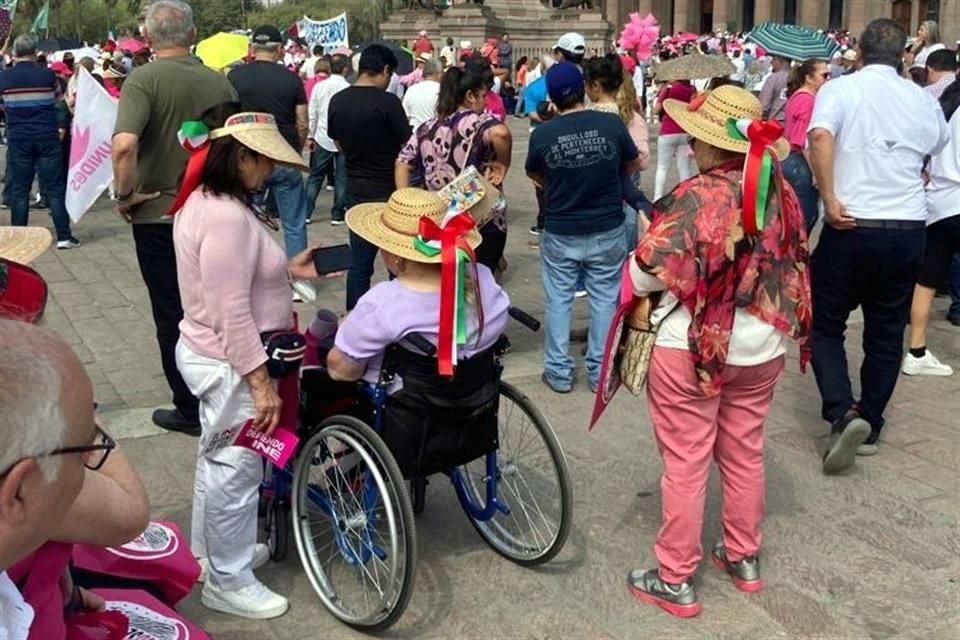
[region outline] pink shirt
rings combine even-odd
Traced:
[[[180,325],[181,338],[192,351],[207,357],[228,361],[239,374],[245,375],[267,361],[259,333],[266,331],[290,328],[292,324],[292,298],[287,275],[287,260],[284,251],[250,209],[232,197],[211,195],[198,189],[188,199],[174,220],[174,240],[177,263],[177,274],[184,315]]]
[[[812,116],[815,102],[815,96],[807,91],[797,90],[787,101],[785,108],[785,119],[784,123],[785,135],[793,150],[802,151],[806,145],[808,127]]]
[[[505,106],[500,95],[491,90],[486,93],[484,111],[493,115],[501,121],[505,120],[507,115]]]

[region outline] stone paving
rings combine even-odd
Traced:
[[[593,399],[583,384],[566,397],[550,393],[540,382],[542,339],[514,323],[508,331],[515,346],[505,372],[549,417],[564,447],[575,489],[574,525],[565,550],[548,566],[534,570],[519,568],[487,549],[461,512],[451,489],[438,479],[429,488],[427,510],[417,519],[419,555],[416,589],[407,612],[387,637],[641,638],[904,638],[956,640],[960,629],[960,374],[949,378],[902,378],[890,406],[879,456],[861,460],[845,477],[822,477],[818,460],[827,435],[812,374],[800,375],[792,352],[767,425],[767,514],[764,543],[765,591],[751,596],[736,591],[721,572],[705,565],[697,576],[703,614],[683,622],[629,597],[623,581],[628,568],[654,566],[651,544],[659,524],[659,461],[643,401],[622,391],[592,435],[585,432]],[[149,424],[149,411],[170,401],[162,373],[147,296],[138,270],[129,228],[102,202],[75,227],[81,249],[46,253],[36,265],[50,283],[51,295],[45,322],[71,344],[89,370],[104,419],[143,474],[156,516],[174,520],[188,530],[196,440],[163,432]],[[291,598],[291,612],[271,622],[244,621],[208,611],[199,602],[198,588],[180,608],[218,638],[348,638],[360,635],[330,617],[312,591],[294,552],[282,563],[272,563],[258,573],[270,587]],[[511,120],[516,150],[507,188],[511,218],[506,285],[516,305],[542,318],[542,302],[537,251],[527,230],[535,218],[535,202],[522,170],[528,132],[521,122]],[[960,331],[944,321],[945,301],[938,298],[928,343],[940,359],[960,369]],[[345,241],[346,230],[326,225],[330,193],[322,194],[310,232],[311,240],[331,244]],[[704,543],[707,549],[719,534],[719,492],[714,479],[709,495]],[[343,281],[321,282],[319,306],[341,310],[344,297]],[[859,369],[860,322],[855,317],[848,332],[851,373]],[[575,327],[585,327],[586,304],[577,302]],[[50,225],[45,212],[35,212],[34,223]],[[651,192],[653,169],[644,176]],[[312,311],[301,305],[301,318]]]

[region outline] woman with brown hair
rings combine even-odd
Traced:
[[[272,114],[240,112],[239,103],[226,103],[208,110],[200,121],[184,122],[178,136],[190,155],[176,201],[171,208],[179,288],[184,310],[176,352],[177,366],[191,392],[198,398],[201,429],[194,489],[191,550],[207,571],[201,601],[208,608],[245,618],[266,619],[283,615],[289,602],[262,584],[252,571],[267,560],[266,546],[256,544],[258,489],[264,471],[261,457],[244,447],[215,445],[230,440],[241,426],[249,422],[254,430],[269,434],[279,425],[282,402],[270,374],[262,334],[294,328],[289,280],[317,277],[310,248],[289,259],[268,228],[269,221],[251,206],[251,194],[260,189],[278,163],[306,171],[301,155],[282,138]]]
[[[819,192],[813,182],[813,175],[809,165],[806,148],[807,130],[812,116],[816,94],[831,76],[825,60],[809,59],[793,68],[789,77],[787,90],[788,100],[785,107],[785,136],[790,145],[790,154],[783,164],[784,177],[792,186],[802,207],[807,232],[811,230],[818,217]]]
[[[763,587],[759,565],[764,499],[763,428],[784,363],[787,337],[799,341],[804,364],[811,317],[807,240],[798,201],[776,170],[776,158],[786,157],[788,147],[778,123],[761,120],[761,104],[752,94],[738,87],[722,86],[690,103],[668,99],[663,107],[691,138],[700,178],[682,183],[655,205],[652,222],[628,264],[636,296],[663,292],[655,319],[660,320],[647,381],[648,407],[662,461],[662,523],[655,545],[658,569],[630,571],[627,581],[634,595],[682,618],[701,612],[692,579],[702,556],[701,539],[707,484],[711,460],[719,467],[723,490],[723,538],[712,550],[712,562],[729,574],[738,589],[754,593]]]

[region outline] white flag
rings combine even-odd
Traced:
[[[117,115],[117,103],[97,81],[82,67],[78,65],[76,104],[73,123],[66,194],[66,208],[74,223],[81,218],[113,180],[111,153],[112,136]]]

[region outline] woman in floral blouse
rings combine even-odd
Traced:
[[[636,295],[663,291],[658,314],[665,317],[657,334],[648,376],[648,407],[662,459],[662,524],[654,546],[659,569],[631,571],[627,580],[635,596],[680,617],[695,616],[701,609],[691,580],[702,557],[700,541],[710,461],[716,460],[723,484],[723,538],[712,550],[712,562],[728,573],[738,590],[753,592],[763,588],[758,562],[764,504],[763,425],[784,366],[787,337],[800,342],[802,367],[811,320],[807,238],[797,197],[783,180],[775,156],[782,159],[790,151],[779,124],[761,121],[761,105],[752,94],[734,86],[722,86],[688,103],[667,99],[665,110],[691,138],[700,176],[684,182],[655,204],[652,222],[629,263]],[[767,162],[744,162],[747,153],[759,159],[766,154]]]
[[[429,191],[440,190],[452,181],[468,166],[473,166],[500,190],[510,163],[513,140],[509,128],[493,115],[484,112],[486,96],[493,82],[493,72],[485,61],[472,58],[464,69],[453,67],[445,72],[441,81],[436,117],[420,125],[400,153],[395,168],[396,189],[410,187],[414,173],[421,177]],[[501,193],[494,207],[492,220],[480,229],[484,241],[476,251],[477,262],[496,272],[500,264],[506,242],[506,201]]]

